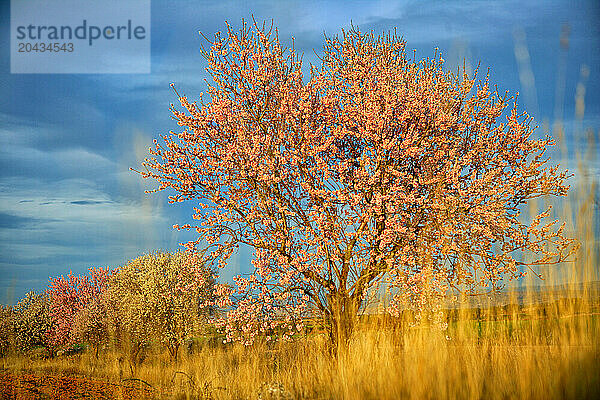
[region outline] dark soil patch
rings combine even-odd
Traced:
[[[0,399],[24,400],[43,399],[121,399],[125,400],[134,399],[151,399],[156,397],[150,388],[138,382],[124,382],[119,384],[82,377],[26,374],[16,374],[5,371],[0,371]]]

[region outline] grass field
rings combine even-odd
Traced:
[[[112,398],[245,399],[278,399],[299,398],[322,399],[354,398],[375,399],[529,399],[598,398],[600,394],[600,310],[596,302],[563,300],[544,304],[483,309],[460,309],[445,331],[426,325],[407,327],[396,321],[375,316],[363,321],[351,344],[349,351],[336,358],[329,356],[324,336],[316,332],[291,342],[275,344],[258,343],[251,347],[219,344],[218,340],[198,339],[176,364],[157,347],[147,348],[144,360],[136,365],[129,362],[124,354],[105,349],[97,360],[91,352],[59,356],[53,359],[43,359],[32,356],[13,356],[3,359],[4,380],[12,379],[13,392],[4,392],[5,396],[15,398],[74,398],[82,394],[74,391],[52,397],[57,387],[44,389],[43,382],[37,382],[38,397],[26,397],[31,390],[15,383],[15,376],[68,376],[88,380],[89,395],[95,397],[101,392]],[[108,382],[123,389],[110,391],[97,389]]]

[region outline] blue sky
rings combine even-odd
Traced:
[[[592,129],[597,138],[600,119],[600,9],[597,1],[459,1],[455,2],[387,1],[264,1],[172,2],[153,0],[151,12],[151,74],[22,74],[10,74],[9,44],[10,8],[6,0],[0,7],[0,87],[2,91],[0,98],[0,302],[13,302],[29,290],[43,290],[50,276],[82,272],[91,266],[117,266],[140,254],[156,249],[174,250],[193,236],[172,230],[172,224],[189,222],[192,204],[168,205],[165,194],[144,195],[143,190],[154,186],[128,170],[141,164],[154,137],[178,128],[170,117],[169,104],[177,99],[168,85],[172,82],[191,99],[204,90],[204,62],[198,51],[201,41],[198,30],[209,37],[223,28],[225,20],[238,27],[242,18],[273,19],[283,43],[289,43],[293,34],[297,48],[305,52],[305,62],[315,62],[314,50],[321,50],[323,34],[332,35],[353,24],[364,30],[386,31],[395,28],[406,40],[408,49],[417,49],[417,56],[432,56],[435,47],[440,48],[450,68],[465,59],[471,68],[481,61],[481,72],[491,68],[491,79],[502,90],[521,91],[521,102],[540,124],[561,115],[554,111],[561,58],[565,59],[563,115],[567,141],[572,148],[580,141],[581,129],[575,119],[575,96],[582,66],[588,66],[583,127]],[[248,267],[249,251],[240,253],[222,275],[226,279]],[[559,38],[566,23],[570,28],[568,49],[561,50]],[[598,177],[598,164],[591,166],[593,176]]]

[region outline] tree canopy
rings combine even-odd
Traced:
[[[229,340],[241,339],[249,344],[257,334],[275,332],[284,337],[301,328],[299,321],[309,310],[325,317],[333,341],[345,340],[351,332],[355,315],[364,307],[367,291],[386,283],[399,298],[419,299],[425,287],[442,294],[451,289],[469,294],[498,289],[506,280],[521,277],[531,266],[564,261],[572,249],[573,241],[563,235],[563,225],[547,220],[549,209],[530,219],[521,215],[521,206],[538,196],[566,196],[568,173],[548,164],[547,147],[554,143],[550,137],[536,139],[531,117],[517,109],[516,98],[493,89],[487,77],[480,81],[463,73],[446,71],[441,55],[421,60],[406,55],[405,41],[394,33],[382,34],[364,33],[355,28],[325,41],[319,65],[311,65],[308,75],[296,49],[281,46],[276,29],[245,23],[237,32],[228,24],[226,34],[217,33],[201,51],[208,63],[208,91],[193,102],[178,94],[181,107],[172,106],[172,115],[183,130],[162,136],[144,163],[143,177],[157,179],[158,190],[171,189],[171,202],[194,201],[194,223],[175,227],[197,230],[198,240],[188,243],[189,248],[204,246],[208,254],[222,267],[241,244],[255,248],[252,274],[236,277],[234,289],[220,288],[219,294],[227,296],[224,304],[233,306],[224,323]],[[523,252],[535,255],[526,260]]]

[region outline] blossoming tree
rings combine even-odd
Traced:
[[[547,164],[546,148],[552,144],[551,138],[536,139],[529,115],[518,112],[515,98],[491,89],[488,79],[476,82],[474,77],[445,71],[441,56],[419,61],[406,55],[404,41],[395,34],[365,34],[354,28],[338,37],[326,38],[320,66],[311,66],[309,76],[296,49],[281,47],[276,30],[245,23],[238,32],[228,25],[226,34],[218,33],[202,51],[208,63],[208,93],[194,103],[178,93],[181,109],[172,105],[172,114],[184,131],[165,134],[152,150],[141,176],[159,181],[157,190],[172,189],[171,202],[196,201],[193,218],[200,223],[174,227],[197,230],[198,239],[186,245],[191,248],[203,245],[221,267],[241,244],[255,248],[252,274],[237,277],[234,288],[220,287],[221,305],[232,307],[223,323],[229,339],[251,343],[257,334],[288,336],[301,328],[301,318],[309,312],[323,315],[334,343],[347,341],[368,292],[385,282],[398,289],[394,293],[411,299],[426,285],[444,294],[449,289],[470,294],[497,289],[507,280],[517,278],[536,265],[561,262],[571,253],[573,241],[565,237],[557,221],[546,222],[549,209],[531,220],[522,217],[519,208],[529,200],[543,196],[565,196],[567,173]],[[526,252],[535,255],[531,258],[521,257]]]
[[[37,294],[33,291],[27,293],[25,297],[19,301],[13,309],[13,327],[17,350],[25,352],[40,346],[46,347],[52,356],[53,350],[52,344],[49,339],[49,333],[52,328],[52,321],[50,318],[50,305],[48,295],[45,293]]]
[[[108,281],[113,272],[107,268],[97,267],[88,269],[88,275],[74,275],[70,272],[67,277],[51,278],[47,292],[49,300],[49,314],[53,323],[48,333],[50,343],[56,347],[72,345],[85,340],[94,347],[97,356],[98,348],[102,341],[106,339],[108,334],[106,322],[106,308],[101,305],[102,295],[107,287]]]
[[[172,359],[176,359],[180,348],[184,341],[195,334],[202,332],[212,309],[212,295],[214,279],[211,269],[204,266],[199,258],[186,252],[170,253],[157,252],[138,257],[120,268],[112,277],[106,294],[112,321],[123,332],[117,332],[118,336],[126,336],[132,343],[132,361],[135,362],[139,352],[149,341],[156,340],[168,350]]]

